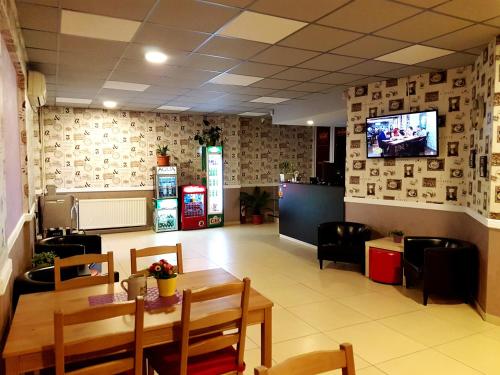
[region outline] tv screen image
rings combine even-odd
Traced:
[[[438,144],[438,135],[437,112],[436,110],[391,115],[369,118],[366,119],[366,134],[367,158],[404,157],[435,157],[439,155]]]

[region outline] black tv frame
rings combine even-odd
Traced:
[[[438,112],[435,108],[431,110],[427,110],[411,112],[388,114],[380,116],[372,117],[367,117],[365,120],[365,142],[366,158],[369,159],[396,159],[394,158],[403,159],[426,158],[438,158],[440,153],[439,140],[439,119]],[[368,149],[368,120],[381,118],[385,118],[393,116],[400,116],[410,114],[428,113],[429,112],[436,112],[436,142],[437,140],[436,149],[436,155],[426,155],[404,156],[369,156]]]

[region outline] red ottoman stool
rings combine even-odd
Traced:
[[[374,281],[390,284],[402,284],[402,270],[401,253],[397,252],[374,248],[369,248],[369,277]]]

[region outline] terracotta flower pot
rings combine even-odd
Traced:
[[[399,236],[393,235],[393,241],[396,243],[401,243],[403,239],[403,236]]]
[[[160,166],[169,166],[170,162],[170,156],[168,155],[157,155],[157,165]]]
[[[261,214],[259,215],[252,215],[252,223],[256,225],[262,224],[263,222],[263,215]]]
[[[175,276],[174,278],[164,279],[157,279],[158,288],[159,292],[159,296],[164,297],[168,297],[174,295],[176,290],[176,282],[177,278]]]

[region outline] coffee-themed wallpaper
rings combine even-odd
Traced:
[[[55,184],[58,188],[73,189],[78,188],[105,189],[152,186],[152,168],[156,163],[155,146],[165,143],[170,147],[171,165],[178,166],[179,184],[200,183],[201,177],[200,145],[194,139],[194,135],[203,128],[203,116],[76,108],[64,107],[49,107],[43,109],[41,161],[34,160],[35,165],[43,165],[44,177],[40,185]],[[207,120],[223,129],[225,172],[225,185],[229,187],[244,184],[254,185],[276,183],[279,174],[277,167],[281,155],[294,160],[304,158],[298,165],[305,169],[301,172],[309,175],[312,167],[312,128],[285,125],[286,131],[280,132],[281,126],[273,126],[267,121],[261,123],[260,119],[248,119],[235,116],[209,116]],[[251,142],[247,142],[247,132],[252,136]]]
[[[492,41],[474,65],[374,83],[364,86],[353,87],[347,90],[348,134],[346,176],[346,195],[352,197],[460,205],[469,207],[480,214],[492,218],[500,218],[500,81],[500,56],[496,42]],[[438,110],[439,157],[367,159],[366,154],[366,131],[365,118],[407,112],[419,111],[433,109]],[[498,105],[494,107],[493,97]]]

